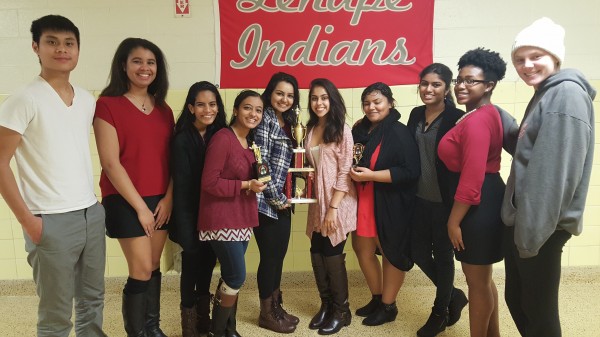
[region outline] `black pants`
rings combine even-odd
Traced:
[[[448,236],[447,225],[449,214],[449,209],[441,203],[430,202],[423,199],[417,198],[413,222],[411,243],[412,257],[414,261],[419,267],[436,286],[436,295],[434,303],[434,308],[439,312],[445,311],[448,307],[454,286],[453,285],[455,269],[454,262],[454,254],[452,245]]]
[[[198,247],[194,250],[181,252],[182,261],[180,283],[181,304],[183,307],[190,308],[194,305],[197,295],[206,295],[210,294],[210,286],[213,270],[216,264],[216,256],[209,242],[207,241],[199,241]]]
[[[259,212],[259,226],[253,229],[260,255],[260,260],[257,272],[257,280],[259,291],[259,298],[264,299],[270,297],[275,290],[280,288],[284,259],[287,252],[290,237],[291,227],[291,216],[289,210],[278,211],[278,219],[271,218]]]
[[[335,246],[332,246],[330,239],[327,237],[322,237],[321,233],[313,232],[311,240],[311,245],[310,250],[311,254],[319,254],[326,257],[336,256],[342,254],[347,240],[342,241],[342,242]]]
[[[562,249],[571,236],[567,231],[561,230],[555,231],[541,248],[537,256],[529,258],[520,258],[518,251],[514,243],[514,227],[505,227],[505,270],[506,274],[505,299],[512,317],[521,335],[525,337],[561,337],[561,329],[559,315],[558,300],[561,270]]]

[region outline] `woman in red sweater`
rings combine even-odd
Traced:
[[[469,286],[469,308],[470,330],[472,337],[499,337],[499,331],[497,290],[492,278],[492,264],[501,261],[503,257],[502,248],[503,224],[500,217],[500,212],[505,185],[499,173],[503,138],[503,129],[499,112],[491,103],[491,96],[496,84],[505,76],[506,64],[498,53],[480,48],[466,52],[459,60],[459,72],[455,84],[455,94],[458,103],[466,106],[467,113],[457,120],[456,126],[445,134],[438,146],[438,155],[451,172],[449,181],[450,193],[454,198],[447,225],[450,240],[455,250],[456,259],[460,261]]]
[[[209,241],[220,263],[221,271],[221,278],[215,297],[210,332],[212,336],[239,336],[236,330],[236,313],[238,293],[245,280],[246,272],[244,257],[252,232],[252,228],[258,226],[258,217],[256,193],[262,192],[267,185],[256,180],[253,165],[257,161],[252,148],[254,135],[252,130],[261,122],[263,110],[263,102],[259,93],[249,90],[244,90],[235,99],[233,113],[229,128],[223,128],[215,134],[208,145],[201,184],[198,225],[200,241]]]

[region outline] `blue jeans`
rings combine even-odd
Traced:
[[[219,261],[221,270],[221,277],[226,284],[231,288],[236,289],[240,289],[245,281],[246,273],[246,269],[244,256],[248,245],[248,241],[220,241],[212,240],[210,243]]]

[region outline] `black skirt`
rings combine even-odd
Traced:
[[[106,233],[109,238],[129,238],[145,236],[146,234],[138,219],[137,213],[120,194],[105,196],[102,201],[106,214]],[[150,210],[154,212],[157,205],[164,195],[143,197],[142,198]],[[168,224],[164,224],[159,230],[168,230]]]
[[[505,189],[505,185],[499,173],[494,173],[485,175],[481,193],[481,200],[479,205],[471,206],[460,225],[462,233],[462,237],[465,249],[461,251],[455,251],[456,260],[475,265],[486,265],[495,263],[500,261],[504,258],[502,246],[503,240],[504,225],[501,219],[501,208]],[[451,173],[451,177],[449,183],[451,195],[454,196],[458,185],[460,174],[456,173]]]

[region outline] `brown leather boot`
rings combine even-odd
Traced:
[[[282,313],[278,309],[276,305],[276,301],[274,301],[273,296],[271,296],[265,299],[260,299],[260,303],[259,326],[266,329],[276,332],[281,333],[291,333],[295,331],[296,325],[293,324],[284,319]]]
[[[298,317],[290,314],[282,307],[283,302],[282,297],[282,292],[279,290],[281,289],[277,289],[273,292],[272,297],[276,304],[278,311],[282,314],[284,319],[289,322],[295,325],[297,325],[300,321]]]
[[[347,273],[345,265],[345,254],[328,257],[324,257],[327,272],[329,279],[329,288],[332,294],[333,308],[333,314],[329,320],[318,329],[318,334],[323,335],[328,335],[337,333],[345,326],[350,325],[352,316],[349,308],[348,295],[348,284]]]
[[[321,306],[318,312],[314,315],[309,324],[309,329],[314,330],[321,328],[331,317],[333,309],[331,294],[329,287],[329,279],[325,265],[324,258],[321,254],[313,253],[311,256],[311,261],[317,287],[321,301]]]
[[[187,308],[180,305],[181,314],[182,337],[200,337],[196,330],[197,318],[195,306],[191,308]]]

